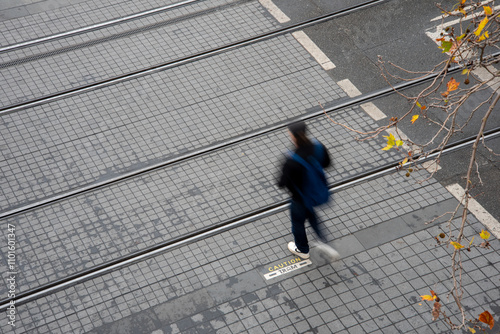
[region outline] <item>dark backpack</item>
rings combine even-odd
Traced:
[[[317,141],[313,139],[314,149],[314,154],[304,159],[294,152],[291,157],[291,158],[306,168],[306,174],[303,181],[303,189],[297,189],[303,200],[304,205],[308,208],[311,208],[328,202],[330,194],[324,172],[320,161],[323,161],[324,155],[324,151],[322,145]]]

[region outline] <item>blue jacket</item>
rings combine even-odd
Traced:
[[[302,199],[296,189],[303,189],[304,176],[307,170],[299,162],[295,161],[290,157],[288,157],[283,164],[282,171],[278,181],[278,186],[281,188],[285,187],[292,193],[292,200],[302,203]],[[314,144],[297,148],[294,152],[305,160],[310,156],[314,154]],[[322,161],[318,161],[324,169],[331,165],[331,160],[328,152],[325,146],[321,144],[324,152]]]

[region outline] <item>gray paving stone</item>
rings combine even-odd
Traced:
[[[82,212],[82,208],[77,206],[62,206],[62,209],[61,214],[62,214],[67,210],[71,211],[74,208],[79,211],[74,213],[77,217],[81,215],[79,212]],[[162,208],[155,208],[154,211],[154,217],[159,217],[155,219],[151,217],[149,218],[152,219],[158,223],[157,219],[161,217],[165,217],[165,215],[161,212]],[[155,232],[151,235],[159,239],[163,239],[163,234],[159,229],[158,231],[158,226],[155,226],[153,232]],[[100,215],[101,209],[102,208],[98,205],[92,208],[93,213],[91,214],[96,216],[98,220]],[[93,239],[93,234],[94,234],[98,231],[101,231],[101,228],[99,228],[97,230],[91,229],[87,232],[92,234],[88,236],[95,242],[97,240]],[[85,205],[91,205],[91,208],[92,207],[95,200],[94,200],[92,196],[89,200],[85,199],[84,201]],[[130,222],[131,225],[132,223],[135,229],[140,229],[143,227],[142,225]],[[109,227],[105,220],[102,220],[101,223],[103,224],[102,228],[107,229],[109,229]],[[110,192],[105,194],[105,198],[108,199],[112,198],[112,192]],[[82,237],[81,232],[78,233],[71,236],[75,238],[76,241],[78,237]],[[105,250],[108,252],[112,251],[116,249],[115,247],[109,247]],[[176,235],[176,231],[170,231],[170,235],[174,236]],[[147,222],[147,227],[152,226],[151,222]],[[116,200],[117,205],[121,207],[121,203]],[[144,210],[142,207],[142,204],[138,204],[141,206],[141,208],[136,209],[139,210]],[[58,237],[60,238],[64,237],[64,235],[59,234]],[[87,219],[89,218],[84,216],[84,217],[80,218],[84,220]],[[132,191],[127,191],[127,194],[132,194]],[[111,205],[110,208],[105,210],[113,210]],[[175,216],[173,221],[175,224],[176,220],[176,217]],[[114,238],[115,237],[111,237],[107,239],[109,240]],[[161,179],[163,180],[165,179],[162,175]],[[101,238],[105,235],[100,234]],[[150,180],[150,185],[154,186],[151,182]],[[129,197],[131,196],[129,195],[123,195]],[[63,219],[64,215],[62,215],[61,219]],[[130,239],[127,239],[128,242],[130,242]],[[134,209],[134,214],[136,214],[135,210]],[[136,185],[134,181],[134,186]],[[57,247],[57,243],[55,246]],[[94,261],[96,260],[94,257]],[[268,192],[267,189],[266,192]]]
[[[265,285],[259,273],[253,271],[246,274],[238,278],[230,278],[215,285],[211,286],[207,291],[212,298],[218,303],[233,299],[237,296],[255,291],[265,286]]]
[[[395,239],[403,236],[411,232],[410,228],[405,224],[403,220],[399,218],[396,218],[389,221],[379,224],[377,224],[375,228],[371,229],[366,229],[356,232],[355,236],[364,247],[368,249],[384,244]]]
[[[356,330],[356,327],[355,327],[358,323],[355,318],[351,315],[349,315],[339,319],[343,326],[350,331],[354,331]],[[359,327],[357,327],[358,331],[362,329]]]
[[[131,100],[127,91],[135,89],[133,85],[141,87],[163,85],[162,74],[141,79],[135,84],[126,83],[100,91],[90,92],[91,96],[84,95],[43,106],[31,110],[4,117],[6,124],[17,123],[16,117],[23,117],[24,122],[16,126],[9,126],[9,132],[13,138],[3,138],[12,145],[14,155],[10,157],[9,166],[23,165],[30,149],[36,164],[30,162],[33,175],[42,170],[46,180],[37,179],[37,183],[29,185],[30,191],[26,190],[26,196],[35,195],[39,197],[45,192],[57,192],[56,185],[66,189],[80,185],[69,177],[61,180],[61,175],[80,174],[87,179],[86,183],[104,179],[128,169],[142,167],[146,161],[153,162],[172,155],[185,153],[189,148],[178,145],[171,147],[172,142],[181,143],[190,138],[179,134],[179,141],[171,135],[176,132],[172,129],[180,130],[178,126],[162,129],[158,124],[170,124],[169,119],[192,112],[192,116],[178,118],[182,121],[182,131],[186,128],[191,129],[200,121],[205,125],[213,125],[213,119],[200,119],[200,110],[209,114],[211,118],[232,115],[224,112],[230,105],[224,102],[237,99],[229,95],[238,95],[249,90],[257,92],[254,101],[265,99],[270,84],[266,78],[265,87],[259,92],[255,85],[247,80],[240,82],[235,86],[222,88],[224,92],[220,92],[229,98],[198,98],[190,96],[178,101],[169,101],[170,94],[169,87],[173,87],[177,76],[165,79],[172,81],[159,91],[166,96],[159,97],[152,91],[148,94],[134,93],[135,98]],[[202,139],[205,144],[222,139],[215,126],[208,130],[205,126],[201,131],[193,131],[193,145]],[[312,90],[318,86],[318,79],[307,78],[307,72],[311,71],[327,79],[323,73],[297,58],[295,72],[303,62],[301,75],[309,82]],[[141,99],[155,101],[155,107],[146,109],[148,113],[139,118],[124,114],[122,110],[138,109],[144,111]],[[236,117],[236,121],[229,122],[223,127],[241,134],[237,129],[237,124],[245,124],[244,129],[249,130],[248,122],[258,121],[262,117],[250,118]],[[317,100],[331,99],[332,92],[339,89],[324,81],[330,89],[321,98],[316,92],[310,100],[315,105]],[[220,68],[220,62],[209,59],[199,64],[198,72],[210,67]],[[60,109],[73,104],[80,105],[79,113],[71,112],[64,113],[64,118],[59,113]],[[255,108],[261,112],[278,120],[274,112],[269,112],[269,104],[265,109]],[[215,79],[213,83],[203,83],[203,87],[216,85],[225,82],[227,78]],[[180,78],[188,74],[184,72],[190,69],[172,69]],[[98,173],[94,170],[86,170],[85,165],[93,165],[90,160],[95,161]],[[284,74],[276,69],[259,71],[263,73]],[[46,116],[41,127],[37,124],[42,121],[37,116],[39,111]],[[21,189],[27,188],[25,178],[17,179],[22,185]],[[240,112],[253,106],[246,105],[236,109]],[[113,100],[118,105],[114,108],[106,108]],[[288,42],[298,46],[290,37],[284,37]],[[50,168],[45,168],[48,161],[48,155],[51,155]],[[175,109],[166,116],[163,112],[166,109]],[[62,153],[61,146],[65,146],[68,156]],[[37,143],[36,150],[31,150],[33,141]],[[293,88],[296,77],[287,88]],[[206,136],[207,132],[216,136],[212,138]],[[243,58],[248,57],[248,52],[243,52]],[[176,151],[169,154],[168,148]],[[124,126],[128,127],[127,131],[122,131]],[[32,118],[33,123],[28,122],[28,118]],[[107,165],[101,165],[105,161],[109,161]],[[304,82],[300,89],[305,90]],[[121,96],[125,90],[126,98]],[[261,67],[268,62],[262,61]],[[302,98],[301,105],[306,106]],[[50,154],[41,154],[47,150]],[[66,122],[73,123],[69,127]],[[265,52],[262,56],[269,57]],[[262,125],[270,124],[265,121]],[[50,170],[55,174],[49,175]],[[251,46],[251,50],[258,50]]]
[[[159,305],[153,308],[153,310],[160,321],[165,324],[176,322],[194,313],[200,312],[212,307],[214,304],[213,300],[206,291],[197,290],[197,294],[184,297],[180,297],[173,301]]]
[[[220,321],[211,320],[210,325],[223,331],[242,331],[247,330],[242,320],[255,318],[263,332],[278,332],[290,328],[291,319],[285,320],[285,307],[293,309],[293,304],[284,298],[291,298],[304,317],[308,315],[315,321],[309,327],[324,330],[338,327],[337,331],[363,330],[363,323],[372,320],[382,332],[410,326],[409,332],[419,329],[436,330],[428,323],[429,308],[412,308],[415,313],[399,310],[409,292],[414,299],[406,299],[411,307],[418,305],[418,296],[427,292],[428,288],[437,282],[438,294],[447,290],[444,284],[433,280],[442,274],[438,272],[423,276],[411,266],[432,257],[446,257],[450,253],[443,247],[437,247],[431,243],[423,243],[428,253],[423,257],[414,257],[414,244],[408,243],[406,234],[368,249],[365,243],[350,255],[335,263],[311,267],[268,286],[256,268],[268,265],[271,259],[281,259],[288,256],[285,239],[289,237],[288,225],[289,219],[286,211],[244,227],[223,233],[221,238],[201,241],[170,253],[157,255],[156,261],[149,260],[125,268],[66,290],[56,298],[43,297],[37,301],[19,306],[20,313],[37,321],[36,325],[54,333],[71,331],[72,326],[80,326],[91,318],[88,310],[92,307],[101,309],[100,317],[106,321],[113,321],[116,326],[125,317],[119,306],[126,302],[129,309],[142,305],[133,314],[165,309],[155,315],[159,321],[170,322],[156,324],[154,330],[161,328],[179,329],[179,324],[188,331],[192,329],[205,330],[202,320],[207,309],[218,310],[213,316]],[[185,307],[174,326],[166,315],[181,301],[200,300],[200,294],[205,294],[210,302],[201,301],[191,308]],[[386,195],[398,187],[394,184],[385,190],[379,181],[371,184],[375,194],[389,203],[395,199]],[[432,240],[439,226],[428,226],[425,236],[411,229],[406,232],[421,241]],[[252,247],[257,244],[271,244],[266,255],[248,260],[255,253]],[[42,305],[52,308],[56,305],[63,305],[56,318],[45,318]],[[354,292],[361,288],[366,289],[373,303],[365,305]],[[321,210],[326,217],[332,218],[325,222],[328,232],[336,215],[334,207]],[[207,273],[216,280],[205,287],[200,289],[198,276]],[[258,315],[254,315],[248,302],[254,297],[243,298],[250,295],[259,297]],[[424,291],[417,291],[411,283],[416,276],[428,284]],[[80,298],[83,291],[92,292],[94,298],[85,304]],[[322,289],[310,282],[330,278],[330,285],[323,285]],[[252,234],[251,230],[260,230],[273,226],[271,234]],[[390,288],[403,286],[409,290],[389,298],[395,290]],[[440,186],[432,182],[422,186],[432,192]],[[367,263],[375,262],[379,270],[372,275]],[[336,205],[352,200],[337,194]],[[224,249],[213,246],[216,239],[218,243],[224,242],[230,246]],[[102,327],[96,332],[117,327],[97,322]],[[324,313],[332,311],[335,318],[327,322]],[[470,289],[482,296],[488,292],[476,287]],[[409,192],[420,190],[420,186],[415,188],[404,183]],[[400,254],[408,254],[412,259],[412,265]],[[363,204],[374,212],[385,206],[380,205],[376,208]],[[358,188],[368,189],[364,186],[350,189],[351,194],[355,194]],[[366,225],[365,230],[377,229],[376,225]],[[480,262],[480,266],[491,267],[487,262]],[[348,226],[347,218],[342,224],[341,229]],[[329,290],[330,294],[316,293],[323,290]],[[400,320],[394,324],[391,314]],[[135,277],[135,282],[126,280],[130,276]],[[244,315],[243,319],[238,312],[244,309]],[[279,321],[270,317],[274,314],[278,316]],[[493,253],[491,263],[497,263]],[[494,285],[487,285],[487,289],[495,289]],[[99,283],[99,289],[90,290]],[[314,301],[310,300],[304,293],[308,293]],[[227,275],[220,274],[220,267]],[[80,244],[79,239],[71,241]],[[353,212],[348,210],[343,216]],[[325,300],[318,300],[322,295]],[[468,236],[475,232],[470,230]]]
[[[274,321],[270,321],[261,325],[262,329],[267,333],[275,332],[279,327],[278,327]]]

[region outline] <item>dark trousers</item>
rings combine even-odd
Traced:
[[[325,241],[324,237],[319,227],[319,223],[316,215],[313,209],[308,209],[301,203],[292,200],[291,203],[290,210],[291,214],[292,232],[296,246],[300,252],[305,253],[309,253],[309,248],[308,241],[305,228],[305,220],[307,219],[315,232],[321,241]]]

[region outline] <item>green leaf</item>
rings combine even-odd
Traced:
[[[441,40],[441,46],[439,48],[443,50],[442,53],[444,53],[449,52],[449,51],[451,48],[453,43],[451,41],[447,41],[443,40],[442,42]]]

